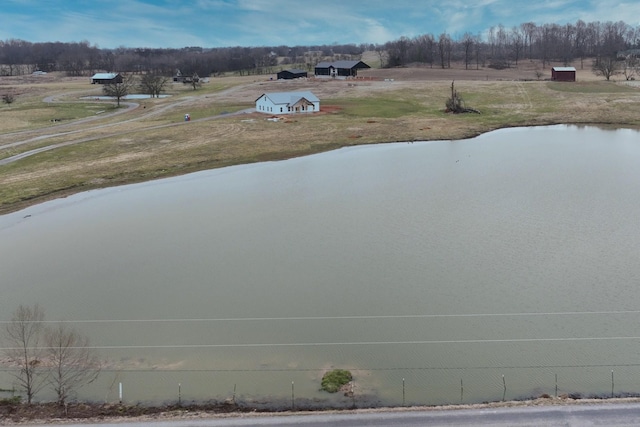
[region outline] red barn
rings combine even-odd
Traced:
[[[576,69],[573,67],[552,67],[552,80],[557,81],[567,81],[576,82]]]

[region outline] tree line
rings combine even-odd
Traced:
[[[492,67],[501,68],[513,66],[523,59],[541,60],[543,68],[552,62],[569,63],[587,58],[614,58],[622,51],[640,48],[640,26],[635,27],[622,22],[586,22],[580,20],[564,25],[527,22],[510,28],[499,25],[492,27],[484,35],[466,32],[456,38],[445,32],[437,35],[427,33],[413,38],[404,37],[381,44],[340,44],[307,46],[241,47],[208,48],[188,47],[179,49],[161,48],[130,48],[102,49],[85,41],[70,43],[54,42],[36,43],[15,39],[0,41],[0,75],[21,75],[38,70],[46,72],[60,71],[72,76],[90,75],[98,71],[171,75],[178,69],[186,75],[198,74],[201,78],[231,72],[242,74],[266,74],[274,72],[283,65],[303,67],[310,71],[322,60],[358,59],[366,51],[377,51],[383,67],[406,66],[415,63],[422,63],[433,67],[450,68],[453,61],[462,61],[466,68]]]
[[[384,65],[389,67],[404,66],[414,63],[425,63],[433,67],[449,68],[452,61],[462,61],[467,69],[483,67],[504,68],[516,65],[523,59],[533,59],[541,61],[543,68],[552,62],[559,62],[567,65],[579,59],[582,67],[585,58],[615,58],[624,51],[640,48],[640,26],[634,27],[622,22],[586,22],[579,20],[574,24],[568,23],[564,25],[554,24],[539,25],[529,22],[508,28],[501,25],[490,28],[485,37],[466,32],[456,39],[445,32],[437,36],[430,34],[423,35],[413,38],[402,37],[376,49]]]
[[[33,43],[23,40],[12,39],[0,42],[0,75],[18,75],[29,74],[35,71],[51,72],[56,71],[64,72],[70,76],[88,76],[100,71],[139,74],[146,73],[160,74],[169,76],[180,70],[183,75],[197,75],[207,77],[232,72],[243,74],[264,74],[273,73],[278,65],[297,64],[308,62],[307,67],[312,67],[322,58],[329,56],[338,59],[350,59],[363,53],[366,46],[346,45],[317,46],[237,47],[215,48],[187,47],[179,49],[167,48],[135,48],[119,47],[115,49],[102,49],[85,41],[77,43],[48,42],[44,43]]]
[[[79,388],[94,381],[100,373],[101,363],[94,348],[89,346],[89,339],[66,323],[59,323],[52,326],[45,322],[44,309],[36,304],[32,306],[20,305],[15,311],[10,321],[6,323],[2,336],[3,368],[7,370],[14,379],[13,389],[17,389],[26,396],[27,403],[31,404],[36,394],[46,388],[53,392],[59,405],[64,405],[70,397],[74,395]]]

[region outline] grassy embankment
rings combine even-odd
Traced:
[[[502,127],[538,125],[561,123],[600,124],[635,127],[640,124],[640,90],[610,82],[558,83],[538,81],[521,82],[515,81],[486,82],[456,81],[456,88],[470,107],[480,110],[482,114],[453,115],[443,112],[445,101],[450,92],[450,81],[377,82],[347,86],[322,94],[324,89],[341,83],[316,83],[323,105],[339,107],[329,113],[294,117],[277,122],[267,121],[261,114],[207,119],[218,114],[252,107],[256,92],[234,98],[222,96],[224,89],[257,84],[248,79],[217,79],[196,93],[182,87],[172,88],[172,98],[140,101],[144,107],[111,118],[105,115],[114,109],[106,103],[86,102],[78,103],[78,95],[61,98],[62,103],[43,105],[41,101],[48,88],[35,88],[30,96],[9,106],[0,106],[0,146],[59,130],[52,127],[51,119],[59,117],[67,133],[0,151],[0,159],[41,146],[79,140],[84,142],[55,149],[0,167],[0,213],[5,213],[52,198],[90,189],[142,181],[235,164],[290,158],[351,145],[399,141],[461,139]],[[288,90],[265,81],[255,91]],[[96,116],[97,112],[106,117],[88,123],[72,124],[74,120]],[[180,119],[186,111],[191,114],[192,122],[184,123]],[[75,87],[56,87],[54,92],[62,93]]]

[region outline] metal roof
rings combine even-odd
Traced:
[[[327,68],[331,67],[345,69],[351,69],[355,67],[359,64],[364,65],[358,68],[370,68],[369,66],[361,61],[352,61],[342,60],[338,61],[328,62],[327,61],[319,62],[316,66],[316,68]]]
[[[575,67],[553,67],[553,70],[558,71],[576,71]]]
[[[288,69],[280,71],[282,72],[289,72],[293,74],[299,74],[306,73],[308,72],[306,70],[298,69],[293,68],[295,69]]]
[[[266,93],[262,95],[258,98],[266,97],[271,100],[272,103],[276,105],[293,105],[301,99],[305,99],[310,102],[320,102],[319,98],[309,91],[303,91],[299,92],[286,92]]]
[[[115,78],[118,74],[119,73],[97,73],[91,78],[93,79],[106,80],[110,80]]]

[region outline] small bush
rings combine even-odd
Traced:
[[[339,391],[341,387],[349,383],[353,378],[351,372],[345,370],[338,369],[327,372],[323,377],[321,384],[321,389],[330,393],[335,393]]]
[[[13,94],[5,94],[3,95],[2,96],[2,101],[6,104],[10,104],[14,102],[15,100],[15,98]]]

